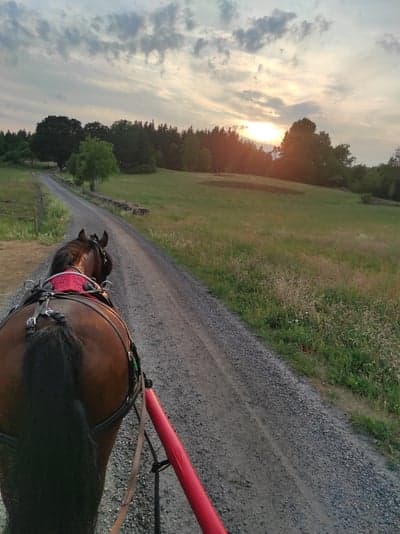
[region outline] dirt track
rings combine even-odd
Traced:
[[[109,214],[74,196],[47,178],[42,177],[47,186],[68,204],[73,215],[67,238],[73,238],[81,228],[100,233],[105,228],[110,234],[109,250],[115,261],[111,295],[132,329],[146,374],[153,379],[155,390],[187,449],[230,534],[315,533],[395,533],[400,531],[400,483],[398,475],[386,469],[383,459],[365,442],[353,434],[341,416],[325,405],[307,382],[294,376],[285,365],[199,284],[187,274],[173,265],[164,254],[146,241],[130,227]],[[112,458],[97,531],[105,534],[111,523],[123,491],[132,453],[135,423],[132,417],[125,421]],[[199,531],[173,472],[169,469],[161,475],[163,533],[168,534],[193,534]],[[152,487],[151,462],[147,451],[142,466],[137,501],[123,532],[152,533]]]

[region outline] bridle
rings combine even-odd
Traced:
[[[107,275],[109,272],[108,270],[110,261],[106,252],[103,247],[102,247],[96,234],[92,234],[89,238],[89,242],[93,245],[93,249],[96,250],[99,254],[102,261],[101,273],[104,280],[100,280],[96,281],[101,284],[105,279]]]

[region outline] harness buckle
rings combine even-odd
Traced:
[[[26,329],[30,331],[35,329],[36,328],[37,320],[35,316],[32,316],[28,318],[26,322]]]
[[[102,288],[107,291],[111,288],[113,284],[110,280],[106,279],[101,285]]]
[[[34,280],[29,279],[24,281],[24,290],[33,290],[33,289],[35,286],[36,285]]]

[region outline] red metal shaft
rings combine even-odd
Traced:
[[[228,534],[218,514],[205,491],[184,447],[168,419],[154,391],[150,388],[146,388],[145,392],[147,409],[154,426],[165,449],[169,461],[173,467],[202,530],[204,534]]]

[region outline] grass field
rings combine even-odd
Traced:
[[[362,205],[358,196],[350,193],[261,178],[229,175],[219,176],[168,171],[162,171],[153,175],[121,175],[101,185],[100,190],[107,195],[140,203],[151,210],[147,217],[129,217],[134,225],[167,250],[180,263],[189,269],[292,364],[296,370],[312,378],[325,395],[346,410],[357,427],[367,431],[396,458],[400,458],[400,343],[400,209],[396,206]]]
[[[66,208],[58,201],[43,191],[38,182],[34,177],[31,170],[22,168],[0,167],[0,240],[38,240],[45,245],[58,242],[63,235],[68,215]]]
[[[58,201],[40,189],[38,182],[34,178],[30,170],[7,167],[0,167],[0,263],[1,267],[0,288],[0,303],[4,300],[7,294],[12,293],[16,288],[35,267],[48,256],[51,250],[51,245],[60,241],[64,233],[68,217],[67,209]]]

